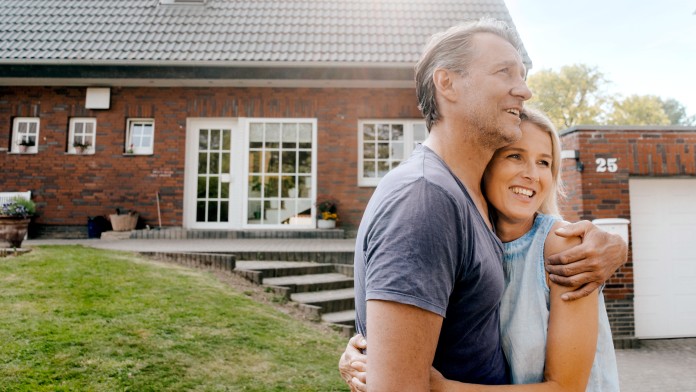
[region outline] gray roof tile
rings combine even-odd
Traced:
[[[76,62],[131,60],[134,64],[162,60],[205,63],[248,61],[263,62],[387,62],[412,64],[417,60],[423,46],[431,34],[468,19],[490,16],[512,23],[503,0],[208,0],[205,6],[159,5],[157,0],[2,0],[0,4],[0,62],[32,60],[49,63],[68,60]]]

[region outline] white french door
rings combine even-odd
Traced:
[[[192,118],[187,121],[186,159],[184,201],[184,227],[198,229],[273,228],[314,228],[314,208],[316,176],[316,119],[208,118]]]

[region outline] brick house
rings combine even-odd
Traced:
[[[380,177],[409,154],[414,144],[427,136],[414,94],[413,67],[429,35],[466,20],[489,16],[512,23],[503,0],[437,1],[424,0],[332,1],[150,0],[79,2],[58,0],[47,3],[13,1],[0,3],[0,128],[5,139],[0,145],[0,163],[3,173],[0,191],[31,190],[40,214],[33,227],[37,236],[85,235],[87,218],[112,213],[118,208],[139,211],[142,225],[208,230],[315,230],[316,201],[329,197],[339,200],[340,227],[351,236]],[[31,140],[32,146],[20,146],[21,140]]]
[[[564,161],[563,175],[569,196],[563,206],[564,217],[569,220],[608,218],[624,218],[630,220],[629,262],[607,283],[604,293],[614,335],[643,338],[694,337],[696,333],[696,252],[693,245],[696,235],[696,127],[577,126],[561,132],[563,148],[570,153]]]

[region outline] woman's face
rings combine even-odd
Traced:
[[[520,140],[510,145],[497,150],[486,169],[483,179],[485,193],[488,200],[498,213],[498,218],[510,221],[526,221],[533,217],[549,194],[554,191],[553,178],[551,168],[553,156],[551,136],[537,126],[527,121],[521,123],[522,136]]]

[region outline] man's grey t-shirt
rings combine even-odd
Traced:
[[[462,184],[436,154],[425,146],[419,145],[408,160],[390,172],[381,180],[366,209],[357,235],[355,257],[356,329],[369,339],[369,326],[366,326],[366,300],[383,300],[412,305],[437,314],[444,318],[433,365],[447,378],[464,382],[484,384],[508,384],[507,367],[501,347],[499,332],[499,306],[504,286],[504,277],[502,267],[503,251],[501,242],[488,227]]]

